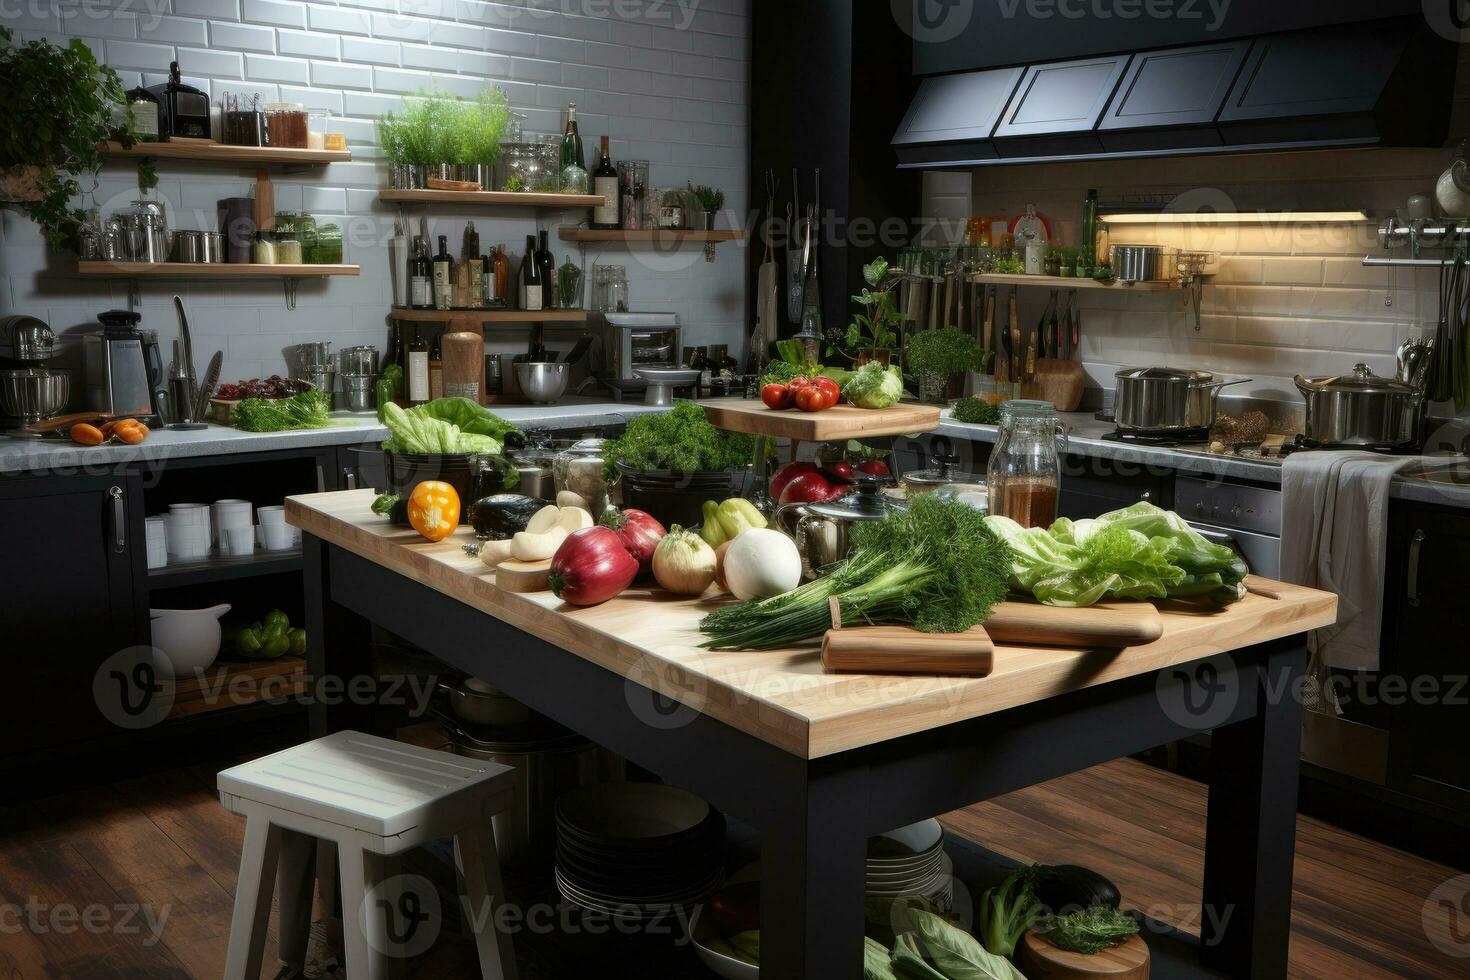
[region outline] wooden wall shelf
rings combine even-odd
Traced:
[[[568,194],[438,190],[430,189],[384,189],[379,191],[379,200],[388,203],[458,204],[554,208],[595,207],[604,204],[604,198],[596,195],[578,195]]]
[[[587,320],[587,310],[554,310],[533,312],[514,310],[480,309],[446,310],[393,307],[390,314],[393,319],[410,322],[532,323],[581,323]]]
[[[279,164],[283,165],[326,164],[337,162],[349,162],[352,158],[350,150],[319,150],[226,145],[210,140],[175,138],[163,143],[136,143],[132,148],[124,148],[120,143],[110,142],[103,147],[105,155],[117,157],[169,159],[255,165]]]
[[[1178,288],[1178,283],[1174,281],[1132,283],[1112,281],[1104,282],[1089,278],[997,273],[978,273],[973,276],[974,281],[987,284],[992,284],[1048,287],[1056,289],[1108,289],[1146,291],[1162,291]]]
[[[360,267],[356,265],[338,264],[289,264],[193,263],[158,263],[103,261],[78,261],[76,270],[79,275],[90,277],[133,278],[227,279],[273,279],[360,276]]]
[[[612,242],[665,244],[690,243],[708,243],[744,240],[747,236],[746,231],[719,229],[713,231],[654,229],[630,230],[607,230],[562,226],[559,230],[560,240],[568,242]]]

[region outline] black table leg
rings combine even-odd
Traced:
[[[308,682],[313,686],[309,693],[313,695],[309,711],[310,733],[314,739],[345,729],[370,732],[373,713],[372,697],[363,698],[363,691],[373,691],[365,679],[372,678],[371,628],[368,620],[332,600],[330,550],[325,542],[309,534],[303,534],[303,546]]]
[[[1265,980],[1287,976],[1302,711],[1299,686],[1308,660],[1304,636],[1270,646],[1252,690],[1240,690],[1237,695],[1256,699],[1257,710],[1252,718],[1213,729],[1204,880],[1204,913],[1201,925],[1201,955],[1208,964],[1234,976]]]
[[[848,776],[810,782],[792,794],[791,818],[778,827],[762,828],[761,980],[851,980],[862,975],[866,838],[859,786]]]

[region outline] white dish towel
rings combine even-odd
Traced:
[[[1397,472],[1419,458],[1390,456],[1360,451],[1338,452],[1299,452],[1288,457],[1283,466],[1282,576],[1285,581],[1337,594],[1339,601],[1337,624],[1313,632],[1310,643],[1314,663],[1345,670],[1378,670],[1390,487]]]

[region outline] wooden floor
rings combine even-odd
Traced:
[[[244,822],[221,809],[213,790],[213,767],[151,776],[0,809],[0,979],[127,978],[217,980],[222,970]],[[1203,853],[1204,792],[1198,784],[1127,759],[1026,790],[945,818],[951,829],[1022,861],[1085,864],[1112,877],[1124,894],[1125,904],[1196,934]],[[1424,914],[1447,936],[1449,910],[1425,902],[1432,891],[1458,873],[1304,818],[1299,821],[1291,976],[1345,980],[1386,977],[1422,978],[1470,976],[1470,959],[1455,959],[1436,949],[1426,936]],[[91,908],[101,928],[82,929],[56,911]],[[440,959],[434,977],[475,976]],[[139,908],[164,921],[158,935]],[[267,962],[275,962],[273,934]]]

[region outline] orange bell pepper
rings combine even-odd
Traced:
[[[408,516],[410,524],[417,532],[430,541],[439,542],[450,536],[459,526],[461,511],[461,502],[456,489],[447,483],[438,481],[424,481],[415,486],[410,496],[408,504]]]

